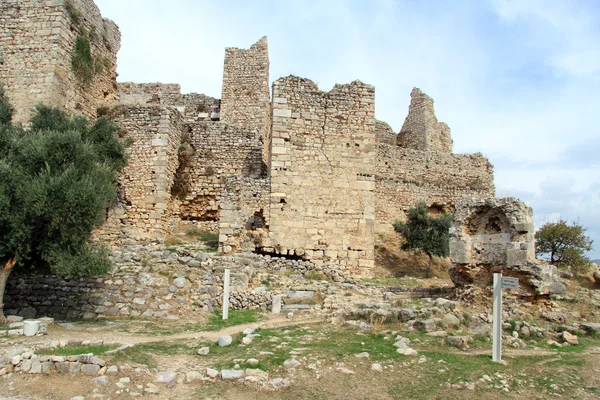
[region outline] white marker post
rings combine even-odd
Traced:
[[[493,345],[492,362],[501,362],[502,332],[502,288],[513,289],[518,289],[518,278],[506,277],[502,277],[502,273],[494,273],[493,280]]]
[[[225,269],[224,279],[223,302],[223,306],[222,319],[227,321],[228,317],[229,304],[230,288],[230,269]]]

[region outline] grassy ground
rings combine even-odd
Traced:
[[[600,373],[596,373],[595,380],[589,378],[590,371],[600,368],[599,355],[590,354],[589,350],[600,345],[600,340],[588,337],[580,338],[581,345],[550,350],[543,339],[525,349],[506,349],[504,356],[506,365],[491,362],[491,343],[484,340],[475,341],[469,350],[463,351],[445,346],[443,339],[429,336],[423,333],[404,331],[401,325],[386,325],[380,333],[364,333],[350,327],[320,323],[304,326],[260,330],[250,345],[241,345],[242,334],[235,335],[231,346],[221,348],[214,343],[201,343],[193,341],[160,341],[139,345],[114,356],[113,362],[134,362],[157,367],[163,357],[175,357],[200,370],[206,367],[221,368],[258,368],[270,372],[272,377],[288,375],[282,366],[285,360],[294,357],[302,361],[303,367],[296,375],[297,382],[285,391],[256,397],[249,391],[235,398],[236,385],[212,384],[204,394],[214,393],[225,398],[298,399],[337,398],[392,399],[409,399],[507,398],[560,396],[564,398],[588,398],[598,392]],[[410,357],[398,354],[393,344],[397,333],[412,340],[410,345],[420,353],[418,357]],[[204,345],[211,348],[208,356],[198,356],[195,351]],[[370,371],[374,361],[385,367],[383,372]],[[356,374],[346,375],[336,370],[341,367],[351,369]],[[251,357],[259,360],[258,366],[250,366],[246,362]],[[368,359],[356,356],[365,352],[369,354]],[[343,397],[344,393],[355,393],[350,397]]]

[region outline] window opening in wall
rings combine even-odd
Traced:
[[[303,260],[303,256],[284,254],[280,254],[276,253],[273,251],[267,251],[263,248],[258,248],[254,250],[255,255],[256,254],[263,255],[268,255],[272,257],[288,259],[289,260],[294,260],[296,261]]]

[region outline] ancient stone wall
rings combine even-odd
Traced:
[[[393,229],[391,224],[397,220],[401,220],[408,209],[420,201],[425,201],[428,205],[441,211],[452,212],[455,203],[464,198],[484,198],[493,197],[495,192],[493,177],[493,167],[486,158],[479,153],[473,154],[446,154],[439,152],[426,152],[402,148],[397,146],[380,143],[377,148],[377,158],[375,178],[377,232],[382,233]]]
[[[179,216],[185,220],[219,222],[220,232],[221,251],[227,253],[242,249],[255,250],[241,244],[249,240],[249,247],[255,242],[246,237],[245,231],[256,231],[258,223],[261,228],[268,224],[270,186],[267,177],[267,168],[262,157],[262,140],[255,133],[219,122],[196,122],[187,124],[190,145],[194,149],[191,167],[184,171],[189,175],[190,190],[181,203]]]
[[[179,84],[147,83],[137,83],[127,82],[123,83],[119,82],[117,86],[118,88],[116,102],[122,105],[154,105],[177,106],[181,106],[181,88]]]
[[[22,122],[29,120],[33,106],[40,102],[53,106],[62,108],[71,113],[81,113],[88,116],[95,116],[98,107],[111,105],[115,99],[116,76],[116,55],[120,47],[120,32],[115,23],[102,17],[99,10],[92,0],[73,0],[69,2],[61,0],[26,0],[12,1],[2,0],[0,4],[0,84],[4,85],[9,99],[16,109],[15,120]],[[89,37],[94,73],[91,82],[85,83],[73,73],[72,60],[76,40],[79,35]],[[71,13],[67,9],[66,4],[71,4]]]
[[[120,105],[155,105],[172,106],[178,109],[186,121],[207,120],[219,120],[220,100],[211,97],[203,94],[193,93],[181,95],[181,89],[179,84],[145,83],[128,83],[118,83],[118,89],[116,103]]]
[[[170,107],[150,106],[123,106],[115,109],[112,118],[120,126],[125,139],[133,142],[127,149],[128,163],[121,175],[122,197],[123,201],[120,206],[111,210],[108,221],[96,235],[100,238],[104,237],[114,239],[122,236],[124,229],[127,237],[140,238],[162,236],[168,231],[172,212],[171,201],[171,189],[175,173],[179,165],[178,152],[182,137],[183,123],[178,111]]]
[[[86,319],[118,317],[164,318],[171,319],[197,316],[201,310],[211,311],[217,306],[222,293],[224,268],[231,269],[231,308],[237,309],[267,308],[270,304],[271,293],[254,293],[249,290],[249,282],[253,272],[252,263],[263,265],[264,261],[258,255],[240,256],[217,256],[199,252],[190,256],[164,250],[163,246],[148,244],[123,246],[113,252],[114,269],[104,276],[87,278],[73,277],[59,277],[55,275],[32,275],[12,273],[6,286],[5,309],[8,315],[20,315],[28,318],[48,316],[64,319],[82,318]]]
[[[235,126],[256,134],[263,138],[263,159],[268,163],[268,148],[270,141],[270,102],[268,45],[267,38],[263,37],[248,49],[227,48],[225,54],[220,118],[222,122]]]
[[[450,232],[450,258],[455,266],[449,271],[454,284],[460,287],[473,286],[485,287],[491,284],[493,273],[501,273],[505,276],[516,277],[520,279],[519,291],[520,295],[544,295],[554,293],[565,293],[565,288],[560,281],[557,268],[535,258],[535,229],[532,209],[518,199],[512,198],[488,198],[486,199],[466,199],[457,203]]]
[[[272,154],[270,168],[271,182],[270,231],[270,250],[281,254],[294,255],[340,265],[340,268],[356,272],[365,272],[373,266],[374,239],[373,230],[375,216],[374,181],[376,146],[374,110],[374,88],[358,81],[345,85],[337,85],[328,93],[321,92],[313,82],[307,79],[290,76],[277,80],[273,85],[273,99]]]
[[[388,124],[382,121],[376,120],[375,123],[375,131],[376,137],[379,143],[384,143],[390,145],[397,145],[398,140],[398,136],[392,129]]]
[[[405,120],[401,130],[398,136],[398,144],[405,148],[423,151],[433,151],[445,153],[452,153],[452,140],[449,128],[447,124],[439,122],[435,116],[433,99],[424,93],[419,88],[414,88],[411,93],[411,101],[408,115]]]

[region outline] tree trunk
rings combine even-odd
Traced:
[[[426,278],[431,278],[432,276],[433,258],[434,257],[430,254],[427,254],[429,258],[429,262],[428,269],[426,273]]]
[[[16,262],[16,257],[12,256],[14,257],[9,258],[0,272],[0,325],[6,324],[7,320],[4,314],[4,301],[3,303],[5,289],[8,278]]]

